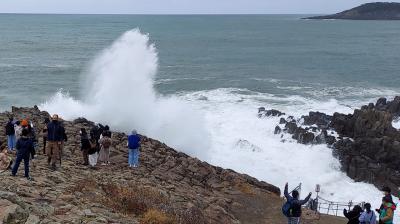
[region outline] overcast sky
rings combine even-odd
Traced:
[[[243,13],[247,13],[251,14],[255,13],[266,14],[287,14],[332,13],[350,8],[358,5],[376,0],[367,1],[363,0],[0,0],[0,13],[94,13],[101,14],[105,13],[118,14],[196,14],[201,13],[212,14],[216,13],[220,14]],[[400,0],[393,0],[396,2],[400,2]]]

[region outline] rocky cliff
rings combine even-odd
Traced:
[[[400,20],[400,3],[390,2],[378,2],[374,3],[369,3],[338,13],[331,15],[319,16],[304,18],[307,19],[336,19],[359,20]]]
[[[297,119],[293,117],[281,117],[280,122],[275,129],[275,134],[279,134],[283,137],[286,133],[298,142],[304,144],[326,144],[332,147],[334,155],[341,161],[342,169],[350,177],[357,181],[369,182],[380,188],[385,185],[395,189],[400,185],[400,131],[392,126],[393,120],[399,118],[400,114],[400,97],[398,96],[392,101],[388,101],[384,98],[379,99],[375,104],[371,103],[353,111],[353,114],[347,114],[335,113],[331,116],[318,112],[311,112],[307,115]],[[263,108],[259,113],[259,117],[268,116],[274,116]],[[273,113],[277,116],[284,116],[278,113]]]
[[[29,181],[23,178],[23,164],[17,177],[11,177],[9,172],[0,173],[0,223],[65,223],[207,223],[280,223],[284,220],[279,210],[282,204],[279,188],[246,175],[211,165],[177,151],[156,140],[143,136],[141,166],[137,169],[129,169],[127,163],[126,134],[114,132],[110,166],[100,166],[94,169],[80,165],[81,161],[79,131],[81,127],[90,128],[94,124],[84,118],[73,121],[65,121],[64,123],[69,139],[64,148],[61,168],[54,172],[48,169],[46,160],[40,149],[31,171],[34,181]],[[12,108],[12,112],[0,113],[0,126],[4,126],[10,114],[19,119],[28,118],[34,123],[35,127],[41,127],[43,120],[50,115],[36,108]],[[0,128],[0,135],[4,143],[4,128]],[[38,147],[42,147],[41,138]]]

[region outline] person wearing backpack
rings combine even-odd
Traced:
[[[300,224],[300,218],[302,213],[302,209],[301,206],[307,203],[311,197],[312,193],[310,192],[307,197],[303,200],[299,200],[299,192],[296,190],[292,191],[291,196],[288,192],[288,183],[286,183],[285,186],[284,193],[284,197],[285,195],[287,201],[284,205],[282,209],[282,210],[284,214],[288,219],[288,224]]]
[[[379,211],[379,224],[393,224],[394,210],[396,209],[396,205],[392,202],[392,198],[388,196],[384,196],[382,199],[382,207]]]
[[[99,141],[100,146],[101,146],[99,154],[99,162],[101,162],[101,165],[108,165],[109,163],[110,148],[112,144],[112,140],[108,135],[104,135]]]
[[[362,224],[376,224],[376,220],[377,218],[374,212],[374,211],[371,210],[371,205],[370,203],[366,203],[364,206],[365,212],[364,210],[359,218],[359,223]]]
[[[14,118],[12,117],[10,117],[8,122],[7,123],[5,127],[5,131],[7,136],[8,146],[8,150],[13,151],[14,151],[15,146],[16,142],[15,130],[14,125]]]
[[[140,138],[136,130],[134,130],[130,133],[132,134],[128,136],[128,142],[127,144],[129,152],[128,162],[130,168],[135,168],[139,166],[140,140]]]

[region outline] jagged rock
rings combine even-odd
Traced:
[[[75,124],[85,124],[93,126],[94,124],[94,122],[89,121],[85,118],[81,117],[76,119],[72,122]]]
[[[1,223],[7,224],[20,223],[25,223],[28,217],[28,212],[20,206],[8,200],[2,199],[0,199],[0,219]]]
[[[280,125],[285,125],[284,129],[280,131],[280,126],[276,126],[274,133],[277,134],[284,132],[291,134],[293,139],[302,144],[326,144],[333,147],[333,153],[339,160],[342,166],[342,170],[350,177],[357,181],[364,181],[375,184],[378,188],[384,185],[389,186],[396,190],[400,183],[400,171],[399,173],[400,159],[400,131],[394,128],[392,124],[394,117],[400,116],[400,96],[396,96],[393,101],[389,101],[385,98],[381,98],[375,103],[370,103],[358,109],[354,110],[353,114],[347,114],[335,113],[331,116],[318,112],[311,112],[306,116],[302,116],[302,120],[296,121],[293,117],[283,118],[280,119]],[[339,135],[338,139],[333,136],[332,129]],[[314,133],[320,133],[316,137]]]
[[[295,121],[290,121],[292,122],[287,122],[285,125],[285,131],[286,131],[290,134],[295,134],[296,130],[298,129],[297,125]]]
[[[320,128],[327,128],[330,122],[331,122],[332,116],[327,115],[323,113],[317,112],[309,112],[309,115],[307,116],[302,116],[302,117],[304,120],[304,125],[316,125]]]
[[[61,167],[55,172],[51,172],[47,167],[46,159],[39,150],[35,164],[31,171],[34,181],[30,182],[23,178],[17,177],[10,177],[8,173],[0,173],[0,199],[8,201],[15,207],[15,211],[25,220],[34,224],[39,216],[41,223],[80,223],[82,219],[94,223],[140,223],[137,217],[141,215],[148,207],[158,209],[178,216],[186,211],[192,216],[186,218],[206,221],[204,223],[234,223],[250,223],[250,216],[253,223],[264,223],[265,217],[254,209],[246,212],[247,216],[242,216],[244,208],[253,207],[253,197],[266,199],[257,204],[257,209],[272,211],[280,214],[280,210],[273,209],[271,201],[281,204],[279,188],[251,177],[218,167],[213,166],[175,150],[156,140],[142,136],[141,165],[138,169],[129,169],[127,163],[126,134],[113,132],[113,145],[110,158],[112,164],[108,166],[101,166],[92,169],[79,165],[81,161],[79,132],[80,128],[90,129],[94,123],[81,118],[72,122],[64,121],[65,128],[68,136],[68,140],[63,151],[63,161]],[[35,127],[41,128],[44,119],[50,115],[46,112],[40,111],[36,108],[19,108],[15,107],[11,114],[17,119],[28,118],[33,122]],[[0,126],[4,126],[10,113],[0,113]],[[113,207],[122,205],[138,209],[126,214],[125,208]],[[243,208],[233,207],[234,203],[241,204]],[[134,188],[138,193],[133,195],[129,190]],[[4,142],[4,127],[0,132]],[[42,139],[39,138],[39,149],[42,147]],[[276,223],[282,223],[280,215]],[[18,173],[22,176],[23,169]]]
[[[276,126],[274,132],[274,134],[280,134],[282,131],[282,129],[278,126]]]
[[[274,109],[268,110],[267,111],[264,107],[260,107],[258,110],[258,115],[259,117],[266,116],[277,116],[279,117],[284,115],[286,114]]]

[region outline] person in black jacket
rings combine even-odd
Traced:
[[[8,150],[13,151],[15,147],[16,141],[15,131],[14,124],[14,118],[12,117],[10,117],[9,120],[6,125],[5,130],[7,136],[8,146]]]
[[[301,206],[307,203],[309,200],[312,194],[311,191],[308,195],[304,200],[300,200],[299,197],[299,192],[296,190],[292,191],[292,196],[289,195],[288,190],[288,183],[286,183],[284,191],[284,194],[287,200],[290,204],[290,210],[288,218],[288,224],[300,224],[300,218],[302,213],[302,209]]]
[[[345,208],[343,211],[344,216],[349,220],[347,224],[359,224],[359,218],[362,212],[363,212],[362,208],[358,205],[356,205],[351,211],[347,211]]]
[[[48,159],[48,165],[51,166],[52,171],[56,170],[56,162],[60,160],[60,150],[62,142],[63,141],[65,137],[63,131],[63,129],[58,120],[58,114],[57,116],[56,114],[52,116],[52,120],[47,126],[47,141],[48,141],[47,145],[46,152]]]
[[[29,180],[33,180],[32,179],[29,174],[29,166],[30,156],[33,149],[34,151],[34,145],[33,141],[29,138],[28,139],[28,134],[29,134],[27,129],[23,129],[25,130],[22,130],[22,134],[21,138],[17,141],[16,147],[17,151],[17,155],[15,163],[12,170],[12,176],[16,176],[17,171],[22,160],[24,160],[25,177]]]

